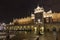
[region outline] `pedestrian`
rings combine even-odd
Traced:
[[[53,27],[53,34],[56,35],[56,29],[57,28]]]
[[[58,40],[58,37],[57,32],[55,27],[53,27],[53,35],[55,36],[56,40]]]
[[[39,38],[38,36],[36,40],[39,40]]]

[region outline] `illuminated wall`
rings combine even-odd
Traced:
[[[20,24],[27,24],[34,23],[34,20],[30,17],[25,18],[15,19],[14,18],[13,23]],[[52,21],[55,22],[60,22],[60,13],[51,13],[49,14],[47,13],[43,15],[47,16],[44,18],[50,17],[52,17],[50,18],[52,19],[48,18],[49,21],[50,19],[52,23]],[[47,20],[47,19],[46,18],[46,20]]]
[[[54,21],[60,22],[60,13],[53,13],[55,14],[51,14],[53,15],[52,18],[54,22],[56,22]]]
[[[60,13],[55,13],[47,14],[46,12],[45,17],[46,15],[45,19],[47,17],[52,17],[53,22],[60,22]],[[50,16],[50,15],[51,15],[52,16]]]
[[[32,17],[29,17],[25,18],[17,19],[13,20],[13,23],[20,24],[29,24],[33,22],[31,18]]]

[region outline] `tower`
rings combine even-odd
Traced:
[[[43,14],[44,10],[42,6],[41,8],[38,4],[37,6],[38,7],[34,9],[35,18],[35,22],[40,23],[42,23],[43,19]]]
[[[44,28],[43,17],[44,10],[42,6],[41,8],[38,4],[37,6],[38,7],[34,9],[35,21],[35,25],[36,23],[35,27],[37,24],[38,30],[38,31],[40,34],[44,34]]]

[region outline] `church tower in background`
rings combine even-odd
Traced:
[[[43,20],[43,16],[44,8],[39,6],[39,5],[36,6],[38,7],[34,9],[35,18],[35,22],[38,23],[42,23]]]

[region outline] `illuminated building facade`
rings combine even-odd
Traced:
[[[32,21],[31,17],[27,17],[27,18],[15,19],[14,18],[13,23],[21,25],[20,24],[22,25],[23,24],[29,24],[33,23],[33,19]]]
[[[23,28],[26,29],[27,28],[27,29],[34,29],[35,28],[36,29],[36,27],[42,27],[38,25],[42,24],[42,26],[44,26],[42,23],[43,23],[44,20],[44,24],[48,23],[49,25],[46,26],[46,29],[52,29],[53,27],[51,25],[53,25],[51,23],[54,23],[55,22],[56,23],[56,22],[60,22],[60,13],[52,13],[52,10],[50,10],[47,12],[45,12],[43,7],[41,7],[39,5],[37,5],[37,8],[34,9],[34,12],[31,13],[31,17],[26,17],[26,18],[13,19],[13,22],[12,23],[11,22],[9,26],[15,29],[16,26],[19,29],[19,28],[22,28],[23,29]],[[13,23],[14,25],[12,25]],[[10,26],[11,24],[12,26]],[[19,25],[17,26],[17,25]],[[51,24],[51,25],[50,24]],[[50,26],[49,25],[50,25]],[[14,26],[14,27],[13,26]]]
[[[42,22],[43,16],[44,9],[41,7],[39,7],[39,4],[36,9],[34,9],[35,21],[36,22],[40,22],[38,23]]]
[[[31,17],[24,18],[16,19],[13,20],[13,23],[24,24],[28,24],[33,22],[36,23],[42,23],[44,17],[44,22],[47,23],[60,22],[60,13],[52,13],[52,10],[50,10],[47,12],[45,12],[43,7],[40,7],[38,4],[36,9],[35,7],[33,14],[32,12]]]

